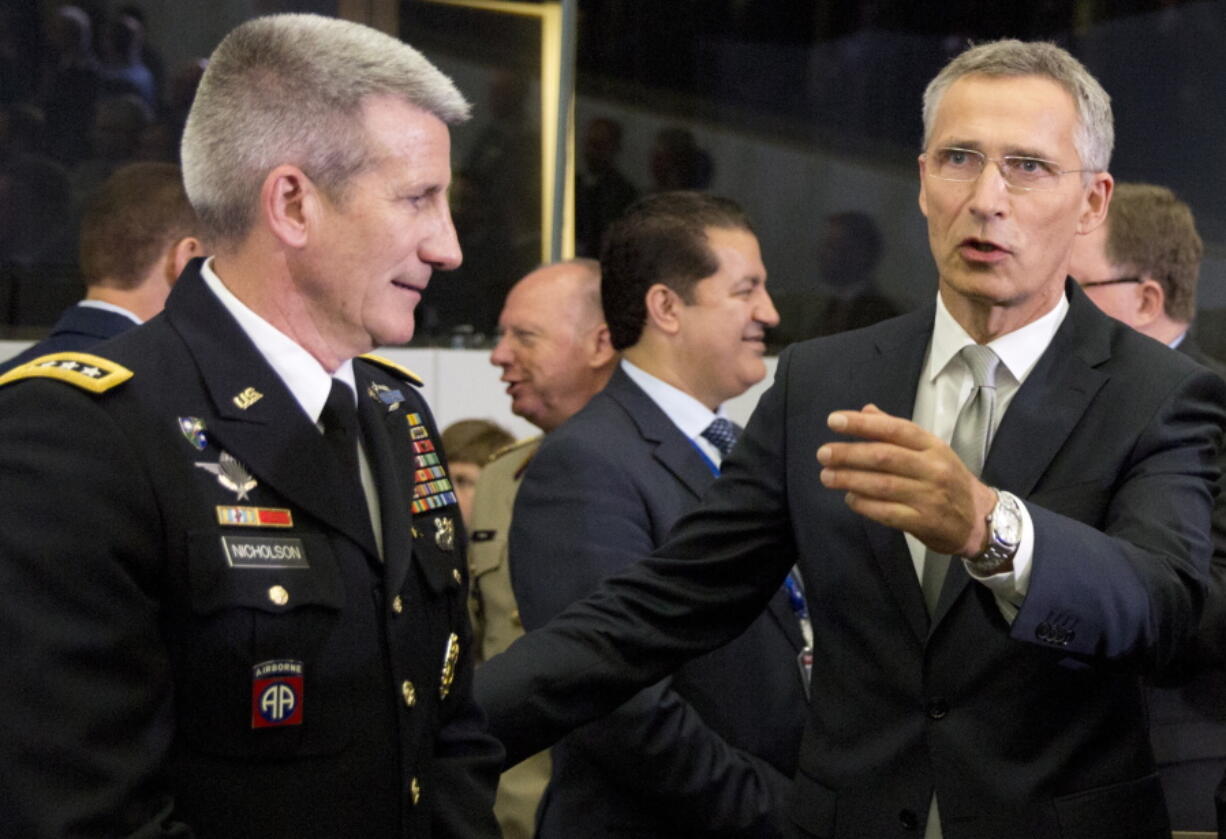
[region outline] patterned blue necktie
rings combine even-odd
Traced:
[[[702,437],[712,443],[720,453],[722,457],[726,457],[732,449],[739,435],[739,431],[735,425],[727,419],[722,417],[716,417],[701,433]]]

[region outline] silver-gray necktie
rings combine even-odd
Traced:
[[[990,443],[996,403],[996,385],[995,380],[999,357],[986,346],[971,344],[958,352],[972,374],[973,386],[969,397],[958,414],[950,442],[951,447],[970,471],[978,477],[981,473]],[[928,550],[925,556],[921,584],[930,616],[934,612],[949,564],[949,556]]]

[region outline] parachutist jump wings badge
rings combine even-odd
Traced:
[[[225,488],[236,493],[238,500],[247,500],[249,491],[255,488],[258,483],[244,465],[227,452],[222,451],[218,463],[196,462],[196,466],[216,475],[218,482]]]

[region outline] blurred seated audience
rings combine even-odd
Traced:
[[[883,251],[882,237],[874,218],[862,212],[846,211],[827,216],[818,249],[818,281],[813,288],[804,291],[778,294],[782,322],[770,334],[770,344],[777,349],[798,341],[864,327],[900,314],[898,307],[876,289],[875,273]]]
[[[682,190],[705,190],[711,183],[714,172],[714,163],[709,153],[698,146],[691,130],[679,127],[661,129],[657,134],[651,154],[650,167],[655,191]]]
[[[576,255],[596,258],[599,254],[605,229],[625,211],[638,197],[638,189],[617,167],[617,157],[621,150],[622,126],[616,120],[600,117],[588,121],[583,141],[583,156],[586,172],[578,174],[576,186]]]

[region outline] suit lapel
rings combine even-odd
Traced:
[[[716,477],[707,462],[690,441],[658,406],[619,366],[604,391],[628,413],[645,442],[653,445],[653,457],[696,497],[700,498]]]
[[[1107,379],[1100,367],[1110,356],[1110,333],[1112,322],[1099,312],[1075,283],[1069,281],[1066,290],[1070,298],[1070,309],[1053,339],[1011,402],[993,438],[981,476],[985,484],[1007,490],[1023,498],[1031,494]],[[961,562],[951,562],[934,615],[933,626],[942,619],[971,580]]]
[[[897,321],[897,327],[877,339],[867,357],[847,369],[847,409],[858,409],[869,402],[891,415],[908,418],[912,416],[919,379],[922,374],[935,314],[934,306],[930,305]],[[903,532],[862,518],[862,522],[882,576],[918,641],[922,643],[928,632],[929,619],[922,592]]]
[[[373,556],[377,555],[364,500],[344,490],[352,483],[343,478],[318,429],[228,312],[201,280],[196,264],[186,271],[167,301],[165,315],[197,361],[197,370],[216,413],[208,424],[208,434],[261,481],[310,514],[338,529]]]

